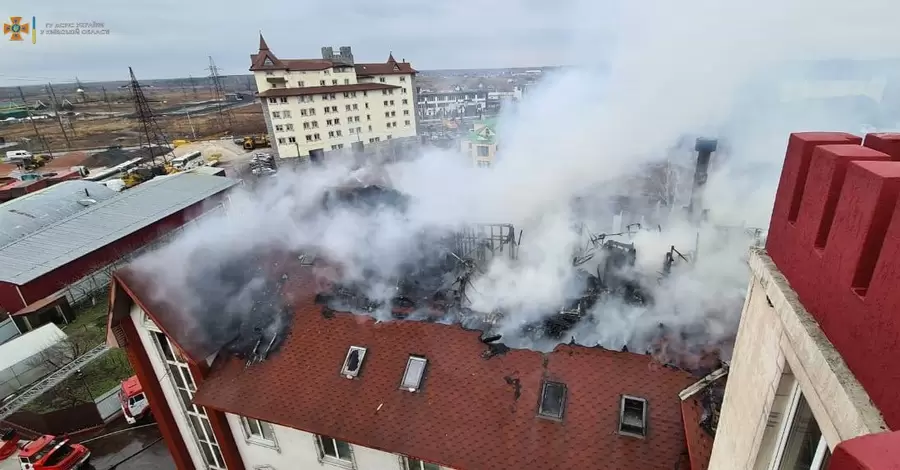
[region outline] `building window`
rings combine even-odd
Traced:
[[[281,103],[288,103],[288,98],[286,97],[281,97],[280,100]]]
[[[329,138],[334,138],[335,134],[334,131],[329,131]]]
[[[291,118],[291,112],[286,110],[282,112],[283,117],[287,119]]]
[[[284,126],[282,125],[275,125],[275,130],[276,132],[280,132],[284,130]]]
[[[326,125],[329,126],[333,125],[333,120],[331,119],[327,119],[326,121]]]
[[[489,156],[489,147],[485,145],[479,145],[477,148],[477,156],[481,157],[485,157]]]
[[[383,102],[383,106],[388,106],[388,101],[386,100],[384,101]]]
[[[309,129],[310,127],[310,123],[308,122],[304,122],[303,124],[303,128],[305,129]]]
[[[403,99],[402,102],[403,105],[407,105],[408,104],[408,100],[407,99]]]
[[[406,81],[406,77],[405,76],[401,76],[400,78],[399,76],[399,80],[400,82],[404,82]]]
[[[168,374],[177,393],[182,410],[188,421],[202,455],[205,463],[209,469],[220,470],[226,470],[224,459],[213,432],[205,408],[192,404],[193,396],[197,389],[187,363],[163,333],[153,332],[154,341],[168,370]]]
[[[306,109],[302,109],[301,112],[301,116],[307,116],[308,114],[308,110]]]
[[[405,120],[404,123],[405,126],[410,126],[411,123],[410,120]]]
[[[566,401],[566,385],[556,382],[544,382],[543,384],[539,412],[539,416],[555,419],[562,419]]]
[[[350,84],[350,80],[348,79],[344,79],[344,83],[345,85],[349,85]]]
[[[306,141],[308,142],[312,142],[313,140],[313,136],[311,135],[306,135]]]
[[[341,124],[340,123],[340,119],[339,118],[335,118],[334,120],[334,124],[337,125]]]
[[[413,392],[419,389],[421,384],[427,362],[426,358],[418,356],[409,356],[407,365],[403,377],[400,388]]]
[[[778,464],[775,468],[782,470],[819,470],[827,468],[831,454],[807,401],[797,387],[794,394],[792,406],[793,412],[789,420],[786,424],[785,433],[781,439],[782,444],[777,454]]]
[[[309,108],[309,114],[310,116],[314,116],[316,113],[315,114],[315,109],[313,108]]]
[[[407,92],[407,87],[406,89],[405,87],[401,89],[401,93],[404,94],[408,93]]]
[[[284,144],[286,143],[286,139],[282,137],[277,139],[278,144]]]
[[[326,83],[325,80],[320,80],[320,86],[325,86]]]
[[[369,104],[367,101],[365,104],[364,102],[365,108],[365,109],[369,109]]]
[[[409,457],[403,457],[403,470],[441,470],[440,466],[435,464],[426,462],[416,459]]]
[[[409,110],[404,110],[403,113],[403,115],[409,115]]]
[[[349,443],[326,436],[316,435],[317,447],[320,460],[350,467],[353,465],[353,454]]]
[[[288,137],[288,143],[294,143],[296,142],[296,138],[292,136],[293,137]]]
[[[358,110],[358,104],[354,103],[352,106],[353,111],[354,110]]]
[[[269,103],[273,104],[277,102],[277,99],[273,97],[268,99]]]
[[[350,104],[346,104],[348,105],[345,105],[345,111],[349,112],[352,109]]]
[[[337,130],[336,133],[337,137],[341,137],[342,136],[342,132],[341,130]]]
[[[304,87],[305,85],[304,81],[299,81],[298,83],[298,87]]]
[[[258,443],[270,446],[274,446],[278,444],[275,439],[273,426],[267,422],[251,418],[241,417],[241,422],[246,439],[252,442]]]
[[[392,107],[395,103],[394,102],[394,100],[390,100],[390,102],[389,102]]]
[[[367,121],[371,121],[371,116],[372,115],[368,114],[366,116]]]
[[[391,117],[397,116],[396,115],[396,111],[391,111],[390,113]],[[286,115],[285,117],[290,117]]]
[[[338,84],[338,80],[337,79],[333,79],[332,81],[332,85],[336,85]]]
[[[619,433],[630,436],[644,438],[647,433],[647,401],[641,398],[626,396],[622,396],[620,408]]]
[[[275,112],[272,112],[272,117],[275,119],[280,119],[281,117],[281,113],[277,111],[273,111]]]
[[[288,131],[292,131],[294,128],[293,124],[286,124],[285,126],[285,130]]]

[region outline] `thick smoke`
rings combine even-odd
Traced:
[[[436,268],[428,254],[439,238],[473,223],[510,223],[523,234],[516,261],[500,255],[475,276],[466,295],[474,311],[505,313],[494,328],[509,346],[544,348],[561,341],[641,351],[659,346],[660,337],[677,338],[690,349],[716,345],[727,358],[729,341],[735,333],[748,278],[745,255],[754,237],[745,227],[766,228],[788,133],[803,130],[842,130],[856,132],[874,123],[871,113],[828,100],[794,102],[784,92],[787,82],[809,88],[811,66],[803,60],[872,59],[895,53],[900,34],[890,23],[900,4],[876,0],[853,3],[809,0],[745,2],[645,0],[576,8],[573,37],[574,65],[553,73],[500,118],[501,152],[491,170],[475,168],[467,158],[452,151],[428,150],[414,160],[358,169],[349,157],[297,172],[282,170],[276,178],[234,195],[229,216],[207,218],[171,244],[135,262],[135,268],[154,278],[159,297],[199,316],[211,315],[209,298],[245,300],[254,296],[234,287],[218,288],[212,281],[221,267],[259,253],[314,253],[340,266],[339,282],[359,286],[371,300],[388,300],[394,286],[384,281]],[[610,238],[635,245],[638,260],[630,271],[654,300],[639,306],[616,297],[604,298],[591,308],[592,318],[579,323],[560,339],[535,338],[523,333],[523,326],[543,319],[585,288],[572,257],[591,250],[590,234],[621,232],[640,217],[643,228]],[[407,198],[405,212],[388,203],[362,206],[341,203],[323,211],[323,193],[372,175],[376,170]],[[688,205],[693,167],[693,138],[702,134],[720,139],[703,200],[709,219],[699,227],[688,222],[681,207]],[[602,13],[610,50],[599,57],[591,52],[597,34],[584,21]],[[660,276],[664,256],[673,245],[692,262],[678,262],[669,277]],[[605,260],[600,253],[579,268],[594,273]],[[229,316],[249,315],[246,302],[233,302]],[[856,62],[841,62],[843,75],[851,76]],[[389,314],[374,310],[371,314],[387,321]],[[201,322],[207,329],[223,323]]]

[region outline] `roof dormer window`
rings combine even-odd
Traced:
[[[358,376],[360,370],[367,350],[366,348],[358,346],[350,346],[341,370],[341,375],[345,376],[346,378],[351,379]]]
[[[645,399],[631,396],[622,396],[620,407],[619,434],[642,438],[646,437],[647,429],[647,402]]]

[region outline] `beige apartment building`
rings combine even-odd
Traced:
[[[279,59],[269,49],[264,39],[260,36],[259,52],[251,56],[251,63],[268,130],[275,151],[280,158],[322,159],[324,152],[349,148],[355,143],[368,144],[400,137],[411,137],[417,134],[415,109],[416,99],[415,70],[404,60],[396,61],[391,53],[385,63],[355,63],[350,47],[340,47],[338,54],[330,47],[322,47],[322,59]]]

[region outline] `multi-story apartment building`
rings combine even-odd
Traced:
[[[764,251],[754,248],[750,258],[752,276],[735,345],[710,462],[710,469],[784,470],[900,469],[900,432],[885,432],[900,429],[900,363],[896,360],[900,329],[900,292],[897,288],[900,274],[900,210],[897,197],[900,186],[900,135],[870,134],[864,138],[840,133],[803,133],[791,135]]]
[[[355,63],[350,47],[341,47],[336,54],[332,47],[322,47],[322,59],[279,59],[269,49],[264,39],[260,36],[259,52],[251,55],[251,70],[254,74],[268,131],[277,155],[282,158],[321,158],[324,151],[348,148],[354,143],[371,143],[398,137],[408,137],[417,135],[416,108],[416,71],[404,60],[397,62],[391,53],[385,63]]]
[[[461,90],[450,92],[423,92],[418,95],[417,104],[417,112],[421,120],[458,119],[468,118],[475,119],[483,118],[488,100],[488,92],[473,90],[467,91]]]

